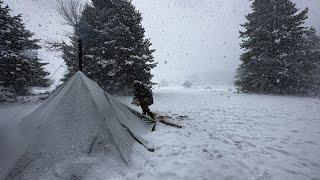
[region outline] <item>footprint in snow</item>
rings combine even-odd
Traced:
[[[215,150],[211,153],[206,149],[203,149],[203,151],[206,155],[209,160],[220,159],[224,156],[219,152],[220,151]]]
[[[267,149],[279,152],[280,153],[288,156],[292,155],[290,153],[281,149],[276,148],[272,147],[266,147]]]
[[[305,141],[304,143],[313,145],[317,145],[317,143],[313,141]]]
[[[295,133],[299,133],[299,131],[297,130],[292,130],[289,132]]]
[[[143,172],[139,172],[137,175],[138,178],[142,177],[144,174]]]
[[[277,140],[277,138],[271,137],[267,137],[266,136],[265,141],[269,142],[273,142],[273,141]]]

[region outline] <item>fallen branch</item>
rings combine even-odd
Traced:
[[[152,129],[152,131],[154,131],[156,126],[156,123],[159,122],[160,122],[166,125],[172,126],[178,128],[182,128],[182,126],[172,122],[167,121],[164,119],[162,119],[166,117],[164,116],[159,116],[160,120],[155,120],[151,118],[136,111],[128,107],[130,111],[137,115],[142,119],[144,119],[148,121],[148,122],[155,123],[155,124]]]
[[[167,125],[173,126],[178,128],[182,128],[182,126],[175,123],[170,122],[162,119],[163,120],[159,120],[159,122],[160,122]]]

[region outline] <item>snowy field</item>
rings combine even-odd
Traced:
[[[155,90],[155,105],[151,108],[163,115],[168,115],[173,117],[172,121],[176,122],[184,126],[182,130],[159,124],[156,131],[147,136],[155,145],[156,151],[148,155],[147,163],[143,167],[121,168],[115,171],[106,170],[110,164],[102,164],[91,167],[90,174],[83,176],[84,179],[130,179],[183,179],[198,180],[225,179],[294,179],[300,180],[307,179],[320,179],[320,99],[292,97],[249,95],[236,94],[229,90],[182,90],[176,89],[172,90],[168,89]],[[36,104],[19,104],[17,105],[0,105],[0,113],[1,123],[24,116],[35,108]],[[127,105],[131,101],[131,97],[117,97]],[[12,117],[18,112],[16,118]]]

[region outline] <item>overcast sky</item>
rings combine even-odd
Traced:
[[[156,51],[154,55],[159,64],[154,71],[155,76],[154,80],[158,81],[165,79],[179,82],[183,81],[187,78],[198,79],[202,79],[203,83],[222,84],[232,84],[237,66],[239,65],[239,57],[242,51],[239,47],[240,40],[238,37],[241,23],[246,22],[244,17],[250,10],[250,4],[248,0],[133,0],[133,2],[142,14],[144,19],[143,24],[146,30],[146,36],[150,38]],[[310,11],[310,18],[307,24],[314,26],[320,31],[320,0],[296,0],[299,8],[309,7]]]
[[[232,84],[236,69],[240,63],[239,58],[242,51],[239,46],[240,40],[238,37],[241,23],[246,22],[244,17],[250,10],[250,5],[249,0],[133,0],[133,2],[143,15],[143,25],[146,30],[146,36],[150,38],[156,51],[154,55],[159,64],[153,72],[155,76],[154,81],[158,82],[164,79],[175,81],[180,83],[186,79],[203,79],[202,83],[211,84]],[[65,30],[67,26],[61,26],[61,20],[54,8],[54,4],[55,0],[5,0],[4,2],[9,4],[15,14],[22,13],[28,29],[36,33],[36,37],[45,40],[58,40],[66,37]],[[299,8],[309,7],[310,11],[310,17],[308,21],[308,25],[315,26],[320,33],[320,0],[295,0],[298,4]],[[54,60],[50,57],[49,71],[54,72],[63,61],[61,60]],[[63,73],[61,73],[54,79],[60,79]]]

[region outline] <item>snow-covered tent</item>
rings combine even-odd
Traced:
[[[127,107],[102,90],[98,85],[87,77],[82,72],[77,72],[74,76],[49,99],[28,116],[22,120],[18,128],[21,132],[21,136],[19,141],[20,147],[18,152],[15,152],[17,158],[12,162],[5,165],[0,162],[3,174],[0,173],[4,179],[38,179],[38,177],[43,177],[55,167],[62,164],[66,164],[84,157],[107,156],[111,157],[126,164],[130,164],[130,159],[136,151],[132,148],[139,148],[140,154],[143,146],[150,150],[148,143],[143,137],[149,130],[149,126]],[[5,155],[1,154],[0,159],[5,159]],[[5,169],[7,173],[3,173]],[[135,143],[140,145],[134,145]]]

